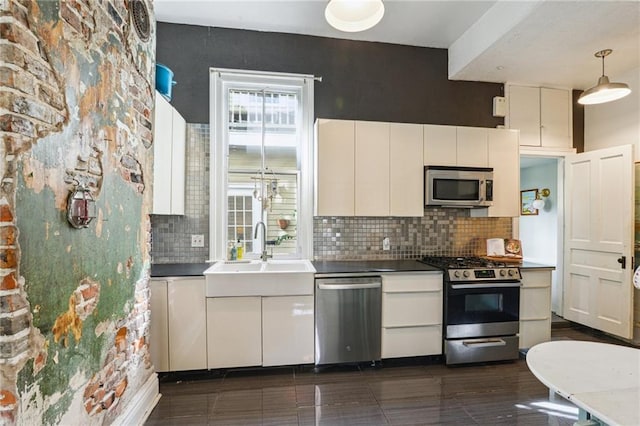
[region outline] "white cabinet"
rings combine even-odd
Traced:
[[[154,367],[157,372],[165,372],[170,371],[169,364],[169,337],[168,308],[167,281],[153,279],[149,281],[150,291],[150,322],[149,343],[151,360]]]
[[[353,216],[355,211],[355,176],[354,172],[355,156],[355,121],[318,119],[315,126],[316,136],[316,212],[316,216]]]
[[[443,281],[441,273],[398,273],[382,275],[382,358],[390,358],[442,354],[442,297]]]
[[[156,92],[156,97],[154,115],[154,141],[153,145],[154,153],[153,205],[152,214],[163,214],[180,215],[184,214],[185,194],[185,154],[186,124],[184,119],[169,103],[163,96]]]
[[[424,135],[424,142],[423,165],[429,165],[452,166],[457,166],[457,134],[455,126],[433,125],[423,125]]]
[[[423,216],[422,174],[424,169],[420,160],[423,156],[422,125],[358,121],[318,119],[316,123],[316,198],[315,215],[320,216]]]
[[[389,139],[389,123],[356,121],[355,126],[355,216],[389,216],[389,201],[390,181],[389,152],[390,148]]]
[[[393,123],[390,126],[390,151],[389,155],[390,169],[390,199],[389,212],[390,216],[407,216],[420,217],[424,215],[423,170],[423,130],[422,125]]]
[[[521,269],[522,279],[522,284],[520,296],[520,319],[519,344],[520,348],[528,348],[551,339],[551,293],[552,269],[534,269],[536,270]]]
[[[511,85],[507,85],[509,109],[507,118],[508,128],[520,130],[520,145],[530,147],[552,150],[567,150],[572,148],[572,99],[570,90]]]
[[[520,177],[518,130],[500,129],[487,129],[488,137],[488,164],[493,170],[494,183],[493,188],[493,205],[488,208],[488,217],[519,217],[520,213],[520,201],[519,196],[520,192]]]
[[[312,363],[314,359],[314,304],[313,295],[279,296],[268,297],[252,296],[207,298],[207,335],[208,359],[207,364],[209,369],[254,366],[270,366]]]
[[[262,297],[262,366],[270,366],[314,363],[314,296],[290,296]]]
[[[150,281],[151,303],[150,345],[151,351],[151,357],[157,371],[178,371],[206,369],[207,365],[205,286],[204,277],[200,278],[178,278],[154,279]],[[189,315],[184,314],[189,311]]]
[[[456,127],[457,139],[456,149],[457,157],[457,165],[469,167],[488,167],[488,151],[487,128],[465,127]]]
[[[486,128],[445,126],[437,125],[424,125],[424,146],[423,165],[429,165],[475,167],[488,167],[488,137]]]
[[[237,297],[207,298],[207,335],[208,357],[207,365],[209,369],[251,366],[259,366],[262,362],[262,352],[261,297]]]

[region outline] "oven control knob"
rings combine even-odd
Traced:
[[[466,278],[468,278],[470,275],[469,271],[467,270],[466,269],[463,273],[463,276]]]
[[[512,269],[511,268],[508,272],[509,276],[513,276],[515,275],[515,271]]]
[[[505,277],[507,274],[508,273],[504,270],[500,270],[499,272],[500,276]]]
[[[454,274],[455,277],[458,278],[460,277],[460,271],[455,271]]]

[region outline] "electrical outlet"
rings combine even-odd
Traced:
[[[204,247],[204,234],[192,234],[191,237],[191,247]]]
[[[390,241],[388,237],[384,237],[382,245],[383,245],[383,250],[386,251],[390,250]]]

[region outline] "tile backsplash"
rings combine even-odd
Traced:
[[[512,218],[481,218],[469,217],[469,211],[464,209],[450,209],[426,208],[424,217],[412,218],[386,217],[315,217],[313,222],[314,234],[314,260],[415,259],[427,254],[446,255],[473,255],[485,250],[485,238],[512,238]],[[186,193],[185,216],[163,215],[152,215],[152,263],[203,263],[209,258],[209,165],[210,153],[208,124],[187,124],[186,147]],[[191,234],[205,234],[205,248],[191,248]],[[384,237],[390,239],[390,250],[385,251],[381,248]]]
[[[424,217],[411,218],[337,217],[314,217],[314,260],[415,259],[427,254],[453,256],[461,256],[481,254],[486,250],[485,239],[490,238],[512,238],[512,218],[481,218],[469,217],[469,210],[427,208]],[[383,250],[383,240],[386,236],[390,240],[390,251]]]

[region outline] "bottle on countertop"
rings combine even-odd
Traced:
[[[231,247],[229,255],[229,259],[230,261],[234,261],[237,260],[237,248],[235,243],[232,243],[232,247]]]
[[[236,254],[237,260],[241,260],[243,257],[243,246],[240,239],[237,240],[236,249]]]

